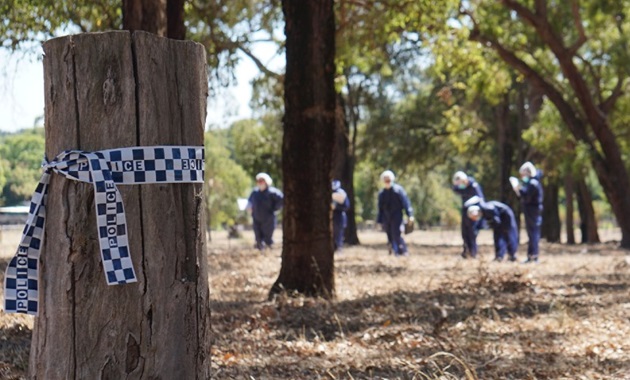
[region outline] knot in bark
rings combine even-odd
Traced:
[[[112,105],[116,103],[117,99],[116,92],[116,88],[115,77],[113,73],[111,68],[109,68],[107,74],[106,78],[103,84],[103,101],[105,106]]]

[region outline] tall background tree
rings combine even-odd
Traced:
[[[626,212],[630,207],[630,176],[623,155],[623,144],[619,142],[617,126],[613,121],[619,100],[627,89],[630,71],[625,63],[629,57],[628,30],[630,26],[626,16],[630,10],[630,5],[624,1],[612,1],[605,4],[595,1],[574,1],[552,4],[544,0],[528,4],[513,0],[503,0],[492,4],[482,1],[470,1],[462,4],[462,10],[473,27],[470,34],[470,38],[483,44],[494,51],[507,64],[512,67],[541,91],[557,109],[567,129],[579,143],[586,148],[592,165],[622,232],[621,247],[630,248],[630,215]]]
[[[331,169],[336,120],[335,116],[336,100],[334,83],[335,67],[335,24],[332,0],[284,0],[282,4],[285,21],[286,47],[286,68],[284,92],[285,110],[283,125],[282,163],[285,198],[283,216],[283,240],[282,263],[279,276],[271,290],[271,295],[283,291],[291,291],[330,298],[334,296],[334,275],[333,244],[331,235]]]

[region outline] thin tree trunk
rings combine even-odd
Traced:
[[[336,121],[335,144],[335,148],[333,154],[333,162],[332,177],[340,180],[343,188],[346,192],[350,201],[350,209],[346,212],[348,222],[344,234],[344,240],[346,245],[359,245],[359,240],[357,234],[354,209],[355,205],[353,180],[354,168],[354,159],[350,145],[349,132],[349,124],[346,116],[344,100],[342,93],[337,93]]]
[[[544,187],[543,212],[543,218],[541,229],[541,235],[549,242],[559,242],[560,240],[561,227],[559,215],[559,206],[558,197],[559,187],[557,181],[552,178],[548,178],[547,182]]]
[[[332,0],[308,1],[283,0],[282,4],[285,21],[286,44],[285,107],[282,159],[285,198],[283,220],[283,247],[280,273],[270,292],[270,298],[274,294],[285,290],[329,298],[334,297],[334,262],[330,204],[331,196],[330,178],[335,132],[335,116],[336,100],[334,84],[335,64],[335,24]]]
[[[499,198],[502,202],[507,203],[509,194],[513,192],[509,180],[511,173],[512,166],[513,146],[510,136],[510,130],[513,129],[509,124],[509,109],[510,103],[509,98],[509,94],[506,94],[502,102],[495,107],[495,117],[497,129],[497,140],[499,163]]]
[[[348,245],[360,245],[357,230],[355,207],[356,207],[356,203],[354,187],[354,180],[355,158],[353,154],[349,154],[347,158],[342,177],[346,184],[347,192],[350,202],[350,208],[347,213],[347,226],[345,232],[345,243]]]
[[[354,176],[356,164],[356,157],[357,135],[358,123],[360,118],[358,105],[359,91],[353,91],[351,86],[348,81],[346,89],[348,90],[347,102],[344,102],[344,115],[346,115],[347,134],[349,139],[348,156],[345,171],[348,183],[351,184],[351,193],[349,193],[351,204],[351,209],[348,215],[348,226],[346,230],[345,240],[350,245],[360,245],[358,234],[356,220],[356,200],[354,188]],[[347,74],[345,79],[348,79]]]
[[[565,220],[566,226],[566,232],[567,244],[572,245],[576,243],[575,239],[574,228],[574,221],[573,217],[574,209],[573,199],[574,191],[574,181],[572,176],[573,175],[569,174],[565,176],[565,184],[566,210],[566,216]]]
[[[208,285],[201,184],[157,184],[119,187],[125,206],[130,252],[139,282],[123,285],[108,286],[103,276],[97,233],[93,184],[74,182],[53,174],[47,202],[48,219],[41,261],[40,292],[40,316],[35,319],[29,369],[31,379],[209,379]],[[46,128],[46,153],[50,159],[66,149],[98,150],[121,147],[165,145],[202,145],[206,111],[207,81],[205,50],[201,45],[190,42],[176,42],[141,32],[120,32],[85,34],[54,39],[44,43],[44,60]]]
[[[584,179],[581,179],[577,181],[577,186],[578,208],[581,220],[580,227],[582,234],[582,244],[589,243],[599,243],[600,239],[598,233],[598,225],[593,206],[591,193]]]

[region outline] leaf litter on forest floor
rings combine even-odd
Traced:
[[[298,379],[630,379],[630,288],[630,270],[625,253],[612,244],[584,247],[543,244],[543,256],[539,265],[489,262],[492,246],[482,246],[482,260],[463,260],[458,257],[459,247],[440,245],[415,245],[412,240],[410,258],[389,257],[383,244],[346,248],[335,260],[337,298],[333,301],[286,297],[267,302],[267,293],[280,270],[279,249],[264,255],[249,249],[214,250],[210,255],[212,328],[213,345],[218,351],[233,350],[247,352],[229,365],[218,365],[212,378]],[[240,282],[256,284],[245,293],[228,280],[230,274],[220,269],[226,263],[239,274]]]
[[[613,243],[583,247],[543,243],[541,262],[535,266],[491,262],[493,248],[487,240],[481,244],[481,260],[460,260],[458,242],[443,242],[444,232],[432,241],[427,231],[417,231],[408,236],[411,254],[408,258],[388,257],[383,234],[368,232],[360,236],[368,245],[345,248],[342,254],[335,257],[336,297],[334,301],[296,297],[279,297],[273,301],[267,301],[267,293],[277,276],[281,263],[279,247],[263,255],[251,249],[252,237],[232,241],[216,233],[209,245],[211,329],[211,371],[213,379],[589,379],[630,379],[630,257]],[[0,313],[0,379],[23,379],[27,368],[32,322],[32,317]],[[15,247],[2,245],[4,257],[9,257]]]

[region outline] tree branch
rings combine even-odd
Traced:
[[[607,125],[606,116],[599,107],[593,96],[593,95],[583,76],[573,61],[574,52],[564,46],[562,39],[554,33],[547,19],[541,19],[534,14],[528,9],[515,0],[501,0],[504,5],[515,12],[527,22],[533,26],[538,35],[554,54],[558,61],[563,74],[570,84],[576,97],[585,113],[586,118],[599,140],[609,140],[613,137]]]
[[[582,62],[589,72],[593,78],[593,83],[597,91],[597,96],[600,103],[604,102],[603,101],[601,91],[601,77],[596,71],[592,64],[587,60],[583,58],[583,56],[576,54],[575,56],[582,61]]]
[[[620,96],[624,94],[623,89],[626,77],[620,74],[616,84],[612,92],[606,99],[601,102],[599,106],[606,115],[613,109],[616,102]]]
[[[471,39],[480,42],[496,51],[502,60],[522,74],[528,80],[542,91],[557,108],[568,128],[577,139],[586,143],[590,146],[593,153],[597,152],[589,137],[583,121],[579,118],[579,114],[564,97],[561,92],[524,61],[517,57],[515,53],[507,49],[501,44],[482,34],[477,30],[475,34],[471,34]]]
[[[515,0],[501,0],[502,3],[508,8],[514,11],[521,17],[535,28],[539,33],[544,30],[547,31],[551,31],[546,17],[546,4],[538,4],[542,2],[538,0],[536,2],[537,13],[532,12],[530,9],[524,6]],[[539,6],[543,7],[539,10]],[[540,14],[537,12],[542,12]]]
[[[249,49],[244,46],[239,42],[233,42],[234,46],[241,51],[254,62],[254,63],[260,71],[271,77],[278,79],[281,75],[267,68],[264,63],[253,54]]]
[[[571,0],[571,6],[574,24],[578,32],[578,39],[573,45],[568,48],[569,55],[575,55],[577,52],[583,45],[587,40],[586,34],[584,28],[579,9],[579,4],[577,0]]]

